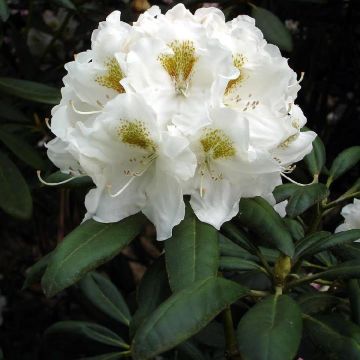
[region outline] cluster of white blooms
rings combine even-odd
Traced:
[[[340,232],[355,229],[360,229],[360,199],[354,199],[353,203],[347,205],[342,208],[341,214],[344,218],[344,222],[337,227],[335,231],[336,232]],[[360,239],[357,239],[359,240],[355,240],[359,243]]]
[[[67,75],[63,78],[62,100],[52,111],[51,130],[57,137],[47,144],[49,157],[61,171],[77,176],[86,175],[91,177],[96,187],[86,195],[87,217],[102,222],[116,222],[141,210],[156,227],[159,241],[171,237],[172,228],[184,218],[184,195],[191,195],[190,204],[199,219],[218,228],[237,214],[241,197],[262,196],[274,203],[272,191],[281,181],[281,176],[292,170],[292,165],[311,151],[315,132],[300,132],[306,121],[302,111],[294,102],[300,88],[296,73],[290,68],[277,47],[267,43],[251,17],[242,16],[225,23],[224,14],[217,8],[202,8],[192,14],[180,3],[163,15],[156,5],[147,11],[131,26],[120,21],[120,11],[115,11],[93,32],[91,50],[75,55],[75,60],[66,64]]]

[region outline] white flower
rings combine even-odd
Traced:
[[[68,72],[63,81],[62,100],[52,111],[51,130],[57,137],[47,144],[49,157],[61,171],[76,176],[89,175],[96,186],[86,196],[87,217],[103,222],[114,222],[141,211],[155,224],[159,241],[170,237],[174,226],[184,218],[184,195],[191,195],[190,203],[199,219],[218,228],[237,214],[240,198],[262,196],[274,205],[273,189],[282,182],[280,178],[293,169],[293,164],[310,152],[316,133],[300,131],[307,121],[300,108],[294,104],[300,85],[296,75],[275,46],[267,44],[260,30],[255,27],[254,20],[245,15],[226,23],[224,14],[217,8],[200,9],[193,15],[180,3],[164,14],[155,6],[149,9],[131,26],[120,21],[120,12],[115,11],[92,33],[91,49],[77,55],[73,61],[64,66]]]
[[[355,198],[352,204],[349,204],[343,207],[341,213],[344,219],[344,223],[340,224],[336,229],[335,232],[339,232],[344,231],[355,229],[360,229],[360,199]],[[357,239],[359,240],[355,240],[359,243],[360,239]]]
[[[90,129],[80,122],[71,137],[71,142],[84,157],[79,159],[82,166],[92,178],[97,187],[89,192],[86,198],[86,206],[89,212],[88,216],[100,222],[114,222],[141,211],[153,222],[157,229],[157,236],[160,241],[170,237],[172,228],[183,219],[185,210],[181,182],[187,180],[193,176],[196,165],[195,157],[188,147],[189,143],[186,138],[174,132],[162,131],[157,120],[156,114],[142,99],[139,95],[131,94],[122,94],[107,103],[102,112],[95,120]]]

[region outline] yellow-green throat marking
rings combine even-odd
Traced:
[[[194,45],[192,41],[181,41],[175,40],[168,45],[174,53],[172,54],[161,54],[158,58],[164,68],[174,82],[176,92],[179,94],[185,95],[190,83],[191,77],[193,73],[195,64],[196,64],[198,58],[195,53],[195,49]]]
[[[154,141],[150,138],[150,133],[143,122],[138,120],[131,121],[123,121],[122,125],[118,128],[117,132],[118,136],[123,143],[146,150],[151,151],[155,151],[156,145]]]
[[[123,93],[126,91],[120,83],[120,79],[121,81],[124,77],[124,74],[121,69],[119,64],[115,57],[113,57],[108,59],[105,63],[106,71],[104,75],[98,75],[95,79],[95,81],[99,84],[103,86],[114,90],[119,93]]]

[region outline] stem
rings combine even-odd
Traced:
[[[131,357],[132,353],[131,355],[131,350],[127,350],[129,351],[126,351],[119,353],[119,356],[122,357]]]
[[[232,315],[230,306],[227,306],[223,312],[223,320],[225,337],[226,347],[226,358],[232,360],[242,360],[242,358],[239,352],[233,324]]]
[[[312,282],[315,280],[316,280],[320,279],[323,273],[324,272],[320,272],[320,273],[315,274],[298,279],[288,283],[286,287],[288,289],[308,282]]]
[[[257,290],[250,290],[250,295],[254,297],[264,297],[270,294],[269,292]]]
[[[328,203],[322,208],[327,209],[328,209],[332,208],[336,206],[340,203],[347,200],[351,199],[355,197],[360,196],[360,191],[357,192],[349,194],[346,193],[341,196],[337,199],[333,201]]]

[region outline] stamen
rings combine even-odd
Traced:
[[[46,117],[44,120],[46,125],[47,126],[49,130],[51,130],[51,126],[49,120],[50,119]]]
[[[131,174],[131,178],[129,180],[119,191],[114,194],[111,193],[111,189],[112,185],[110,184],[107,185],[108,192],[110,197],[114,198],[117,197],[122,194],[125,189],[132,183],[135,178],[143,175],[148,169],[153,162],[157,157],[157,155],[151,157],[149,162],[146,164],[144,169],[139,172],[136,172]]]
[[[288,86],[289,88],[299,84],[303,81],[305,74],[305,72],[301,72],[300,77],[299,81],[298,79],[294,84]]]
[[[306,184],[300,183],[292,179],[286,175],[284,174],[286,173],[281,172],[280,175],[292,183],[302,187],[311,185],[315,183],[316,181],[315,176],[314,179],[312,181],[312,182]]]
[[[43,184],[49,186],[56,186],[64,184],[69,182],[75,179],[85,176],[86,175],[74,176],[68,179],[55,183],[50,183],[44,180],[41,176],[41,172],[42,171],[38,170],[36,171],[39,181]]]
[[[82,115],[89,115],[99,113],[103,112],[102,111],[102,110],[86,111],[81,111],[75,108],[75,106],[73,100],[70,100],[69,102],[71,106],[74,111],[75,112]]]

